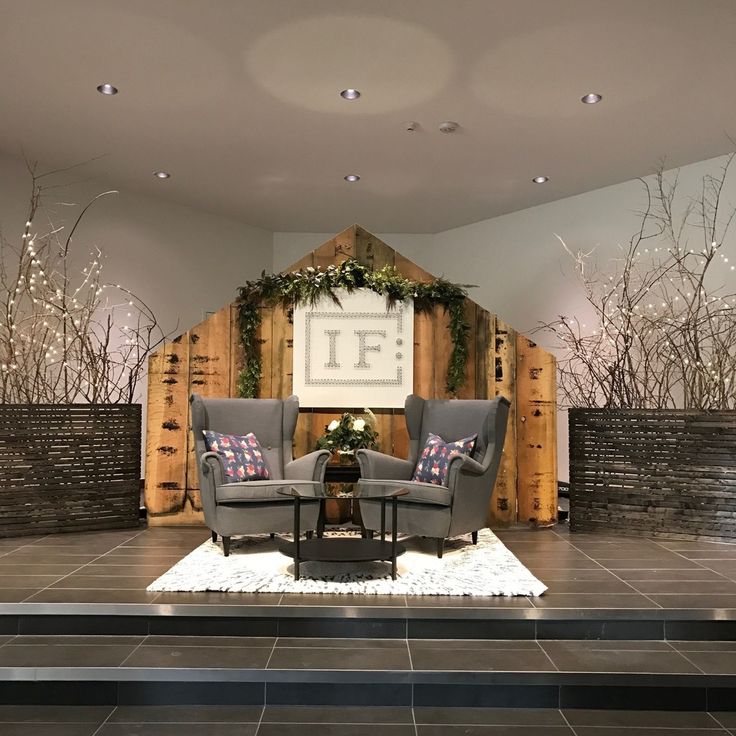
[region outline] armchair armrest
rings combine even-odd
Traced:
[[[205,452],[200,459],[200,465],[203,477],[206,481],[214,498],[216,486],[223,485],[226,481],[226,477],[222,458],[215,452]]]
[[[461,454],[451,459],[448,465],[448,478],[452,471],[466,473],[477,476],[483,475],[486,471],[487,467],[478,462],[468,455]]]
[[[286,480],[310,480],[323,482],[327,462],[330,456],[329,450],[319,450],[287,463],[284,468],[284,476]]]
[[[410,461],[397,458],[371,449],[357,449],[356,455],[361,471],[361,478],[369,479],[410,480],[414,469],[413,465]]]

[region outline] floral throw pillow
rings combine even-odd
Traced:
[[[462,454],[471,455],[477,439],[477,434],[452,442],[444,442],[440,436],[430,433],[428,437],[424,448],[421,453],[412,478],[413,481],[443,485],[447,484],[450,460]]]
[[[223,460],[226,478],[226,483],[240,482],[254,480],[269,479],[270,475],[266,461],[260,444],[253,432],[243,436],[227,435],[203,429],[207,451],[216,452]]]

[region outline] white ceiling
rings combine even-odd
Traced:
[[[275,231],[335,231],[356,221],[378,232],[436,232],[650,173],[663,156],[674,166],[715,156],[733,148],[728,134],[736,136],[736,95],[732,92],[736,59],[736,2],[730,0],[122,0],[0,0],[0,149],[58,166],[103,156],[88,168],[107,184],[158,195]],[[436,128],[442,120],[457,120],[463,127],[454,135],[442,135]],[[106,80],[121,88],[117,97],[102,97],[94,88]],[[345,87],[357,87],[364,95],[350,104],[337,95]],[[599,105],[581,105],[580,96],[593,90],[605,96]],[[171,171],[172,179],[162,182],[151,177],[156,168]],[[407,134],[401,123],[417,120],[422,128]],[[538,173],[551,177],[545,186],[530,183]],[[348,172],[362,175],[357,185],[342,181]]]

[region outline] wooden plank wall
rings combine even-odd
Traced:
[[[466,316],[471,327],[466,381],[457,398],[485,398],[503,394],[512,401],[505,448],[487,521],[495,527],[520,521],[537,525],[552,524],[556,515],[555,358],[475,303],[467,299]],[[221,309],[155,354],[149,362],[149,382],[146,477],[146,500],[151,524],[169,525],[201,523],[201,507],[191,433],[188,397],[192,391],[208,396],[237,396],[237,376],[243,362],[239,344],[236,306],[232,304]],[[406,277],[428,282],[434,277],[359,226],[352,226],[306,255],[287,271],[311,266],[324,267],[355,257],[364,265],[375,270],[391,264]],[[451,347],[447,315],[440,306],[431,313],[414,315],[414,392],[427,398],[449,398],[445,388],[446,366]],[[264,309],[259,334],[263,363],[260,397],[287,397],[292,391],[293,341],[292,316],[280,309]],[[402,410],[376,409],[380,450],[404,458],[408,452],[408,439]],[[346,409],[302,409],[297,426],[294,453],[297,457],[311,451],[328,423]]]

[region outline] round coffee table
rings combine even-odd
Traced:
[[[327,495],[323,486],[300,489],[296,488],[284,488],[277,491],[280,495],[292,497],[294,501],[294,542],[281,542],[279,546],[280,552],[294,559],[294,579],[298,580],[300,576],[299,566],[301,562],[309,561],[336,562],[391,561],[391,578],[396,581],[397,557],[405,552],[405,547],[397,542],[397,499],[409,493],[407,489],[395,484],[386,483],[379,485],[359,485],[344,497],[353,499],[368,498],[381,502],[381,527],[379,539],[355,537],[349,538],[329,536],[300,539],[300,519],[301,503],[319,500],[321,504],[320,517],[324,515],[324,504],[326,500],[334,497]],[[386,507],[388,501],[391,505],[391,541],[386,541]]]

